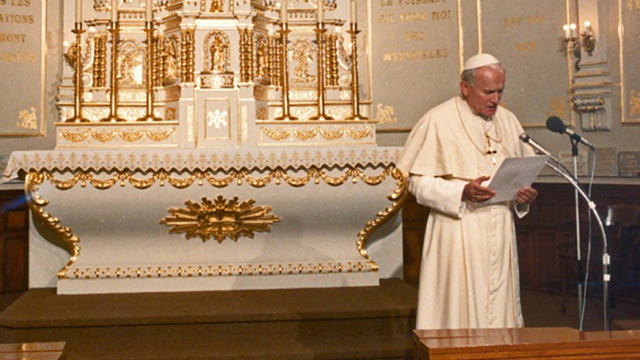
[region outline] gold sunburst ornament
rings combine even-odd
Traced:
[[[238,197],[228,200],[220,194],[213,202],[204,196],[201,203],[185,201],[186,208],[170,208],[169,212],[173,215],[161,219],[160,223],[170,227],[170,233],[186,233],[187,239],[199,237],[205,242],[213,237],[220,243],[227,237],[235,241],[242,236],[253,238],[255,232],[270,232],[270,225],[281,220],[278,216],[270,213],[272,206],[253,206],[256,200],[250,199],[239,203]]]

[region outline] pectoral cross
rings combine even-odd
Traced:
[[[485,155],[491,155],[491,159],[494,166],[495,165],[497,164],[496,158],[497,150],[495,150],[492,146],[491,140],[487,133],[485,135],[487,143],[487,150],[485,153]]]

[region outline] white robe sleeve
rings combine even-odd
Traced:
[[[514,208],[515,212],[518,217],[518,218],[522,218],[528,214],[530,204],[520,204],[516,202],[514,202]]]
[[[444,180],[445,179],[429,176],[423,176],[411,175],[409,186],[409,191],[416,197],[417,203],[439,211],[443,213],[457,218],[461,218],[466,207],[466,203],[462,199],[462,194],[465,184],[459,182]]]

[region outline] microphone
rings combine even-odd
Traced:
[[[546,126],[550,131],[555,132],[561,134],[565,133],[569,135],[573,139],[579,142],[588,147],[595,152],[596,149],[594,145],[584,138],[567,127],[559,117],[555,116],[550,116],[546,121]]]
[[[555,158],[551,155],[552,154],[525,133],[524,132],[519,135],[519,139],[524,143],[525,143],[529,145],[533,148],[539,153],[549,156],[550,158],[555,160]]]

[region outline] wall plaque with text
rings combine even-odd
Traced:
[[[402,132],[409,131],[426,111],[458,93],[459,62],[460,54],[459,45],[460,34],[458,16],[459,0],[371,0],[372,61],[373,71],[373,96],[372,109],[373,117],[379,121],[378,132]]]
[[[503,0],[484,0],[479,2],[481,17],[480,32],[483,51],[497,56],[507,70],[507,76],[505,94],[502,100],[505,106],[516,114],[523,126],[544,126],[546,119],[552,115],[558,116],[567,122],[571,122],[570,95],[570,71],[566,53],[566,45],[562,38],[561,28],[566,23],[567,11],[559,0],[542,0],[534,2],[527,0],[510,0],[508,7]]]
[[[0,0],[0,80],[0,91],[1,95],[0,100],[0,136],[44,136],[46,120],[45,105],[45,65],[46,43],[45,35],[46,23],[46,0]]]

